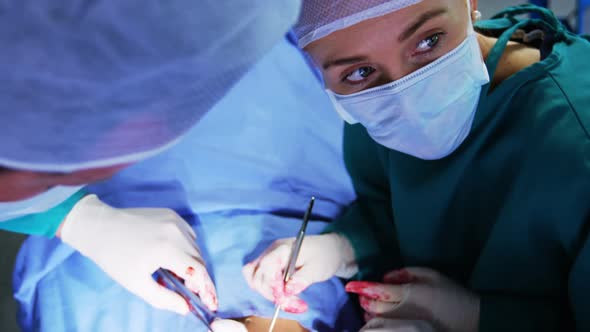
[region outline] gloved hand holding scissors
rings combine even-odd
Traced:
[[[300,313],[307,310],[307,304],[295,296],[314,283],[325,281],[336,275],[343,277],[351,277],[356,271],[353,249],[347,239],[337,234],[323,234],[325,235],[310,236],[306,237],[302,244],[296,264],[296,269],[289,282],[285,285],[283,281],[283,275],[286,268],[295,238],[276,240],[259,258],[243,267],[243,274],[250,287],[257,291],[266,298],[282,306],[283,310],[293,313]]]
[[[383,283],[378,283],[359,281],[350,282],[345,286],[348,292],[355,293],[360,296],[360,303],[366,313],[365,319],[376,317],[405,320],[425,321],[431,324],[437,332],[478,332],[480,300],[478,296],[435,271],[427,268],[408,268],[391,272],[385,275]]]
[[[161,208],[116,209],[102,202],[94,194],[83,198],[67,216],[58,234],[64,242],[72,246],[93,261],[111,277],[125,288],[155,307],[185,314],[190,311],[186,302],[180,295],[157,284],[151,275],[160,268],[170,270],[185,281],[185,285],[199,296],[204,304],[212,311],[217,310],[217,298],[214,285],[207,272],[195,241],[196,235],[188,224],[172,210]]]

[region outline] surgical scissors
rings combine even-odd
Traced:
[[[285,284],[290,280],[292,275],[295,271],[297,259],[300,251],[307,227],[315,201],[315,197],[311,197],[308,208],[304,216],[302,225],[297,235],[295,242],[293,243],[287,267],[284,273],[283,280]],[[272,318],[268,332],[272,332],[276,324],[281,308],[281,304],[276,304],[275,311]]]
[[[211,322],[215,319],[216,315],[211,311],[202,303],[201,299],[197,296],[189,289],[174,275],[170,272],[164,269],[159,269],[157,273],[167,288],[178,293],[189,303],[189,307],[192,313],[212,332],[214,332],[211,326]]]

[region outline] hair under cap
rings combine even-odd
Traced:
[[[303,48],[309,44],[332,33],[346,28],[366,20],[382,16],[415,4],[423,0],[392,0],[388,1],[380,0],[303,0],[301,14],[297,23],[293,29],[297,37],[299,47]]]

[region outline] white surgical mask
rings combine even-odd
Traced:
[[[456,150],[469,134],[476,111],[482,87],[490,81],[489,77],[474,30],[470,20],[467,38],[456,48],[434,62],[405,77],[388,84],[349,95],[339,95],[327,89],[328,94],[337,111],[345,121],[351,124],[361,123],[373,139],[383,146],[426,160],[432,160],[444,158]]]
[[[27,199],[13,202],[0,202],[0,222],[18,218],[31,214],[42,213],[55,207],[66,200],[82,188],[81,186],[56,186],[47,191]]]

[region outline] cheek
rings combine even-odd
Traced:
[[[36,189],[34,188],[27,188],[25,189],[19,188],[16,190],[6,190],[3,186],[0,190],[0,202],[7,202],[24,200],[32,197],[42,193],[48,190],[48,187],[40,187]]]
[[[105,180],[115,175],[116,173],[129,166],[130,165],[120,165],[111,167],[96,169],[84,170],[62,175],[57,175],[51,180],[58,185],[68,185],[73,186],[78,185],[82,185],[100,181]]]
[[[22,171],[10,171],[0,173],[0,202],[7,202],[27,199],[44,192],[55,186],[63,185],[68,186],[74,186],[83,185],[107,179],[111,177],[115,174],[129,165],[120,165],[106,168],[87,170],[66,174],[41,173]]]
[[[324,81],[325,87],[325,89],[328,89],[336,93],[345,95],[347,91],[343,91],[342,83],[339,76],[337,75],[330,75],[332,74],[326,72],[322,72],[322,77]]]
[[[44,192],[53,186],[53,185],[37,175],[32,173],[9,173],[5,175],[0,175],[0,202],[6,202],[23,200],[34,196]]]

